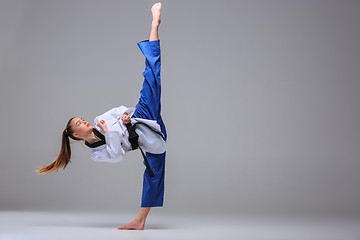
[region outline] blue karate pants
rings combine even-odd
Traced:
[[[148,119],[157,121],[161,128],[161,130],[165,137],[165,142],[167,139],[166,129],[161,116],[161,104],[160,100],[161,96],[161,78],[160,80],[161,63],[160,40],[151,41],[147,40],[136,43],[145,57],[145,69],[142,75],[144,76],[144,80],[138,104],[136,105],[136,109],[132,117]],[[151,178],[146,168],[143,177],[143,186],[141,207],[159,207],[163,206],[164,190],[165,164],[165,158],[166,152],[159,154],[154,154],[147,152],[145,152],[147,158],[150,166],[156,177]],[[143,162],[146,167],[145,161]]]

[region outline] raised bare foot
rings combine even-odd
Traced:
[[[158,27],[160,25],[161,21],[161,2],[157,2],[159,3],[155,3],[152,7],[151,10],[153,17],[152,26]]]
[[[144,228],[145,222],[137,221],[138,220],[134,220],[129,223],[125,225],[118,227],[118,230],[143,230]]]

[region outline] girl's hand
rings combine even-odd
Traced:
[[[102,129],[104,133],[108,133],[109,132],[105,121],[104,120],[100,120],[97,124],[97,126],[98,126]]]
[[[122,121],[123,119],[124,124],[127,124],[131,122],[131,118],[125,111],[122,117]]]

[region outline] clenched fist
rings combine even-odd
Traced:
[[[104,120],[100,120],[97,124],[97,126],[98,126],[102,129],[104,133],[108,133],[109,132],[105,121]]]
[[[123,119],[124,124],[127,124],[131,122],[131,118],[125,111],[122,117],[122,121]]]

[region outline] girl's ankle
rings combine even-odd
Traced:
[[[152,25],[153,28],[158,28],[160,24],[160,21],[157,21],[153,20],[151,25]]]

